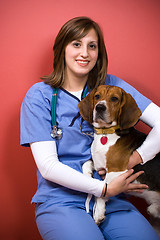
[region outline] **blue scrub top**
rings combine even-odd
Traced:
[[[81,118],[78,107],[79,99],[74,96],[62,88],[58,90],[56,112],[56,119],[58,126],[63,130],[63,136],[61,140],[56,140],[58,157],[61,162],[73,168],[78,171],[82,172],[82,167],[83,163],[91,158],[90,148],[93,138],[85,135],[80,131]],[[29,143],[40,141],[54,141],[50,134],[52,130],[51,121],[51,111],[52,95],[53,89],[48,85],[43,82],[40,82],[35,84],[30,88],[25,97],[21,107],[21,145],[25,146],[29,146]],[[61,203],[65,204],[74,202],[84,208],[84,205],[87,194],[71,190],[59,185],[44,179],[38,170],[37,171],[38,188],[31,202],[43,202],[52,198],[52,202],[56,204]],[[142,113],[147,106],[152,102],[127,83],[119,78],[108,74],[106,78],[106,85],[112,85],[120,87],[132,95],[140,109]],[[133,208],[129,207],[127,202],[122,203],[120,199],[113,198],[108,203],[108,212],[121,208],[124,209]],[[93,132],[92,126],[88,122],[84,121],[82,127],[83,132]],[[97,173],[96,177],[99,177]]]

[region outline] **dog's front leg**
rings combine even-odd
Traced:
[[[92,177],[94,169],[94,165],[92,160],[89,160],[85,162],[82,167],[83,174],[85,174],[87,176]],[[85,204],[86,212],[89,213],[89,203],[92,197],[92,194],[88,194]]]
[[[105,214],[106,212],[105,208],[105,204],[106,200],[102,198],[97,198],[96,196],[95,201],[95,202],[93,210],[93,217],[95,221],[95,222],[98,226],[105,218]]]
[[[103,198],[95,198],[95,202],[93,210],[93,217],[97,225],[98,225],[105,219],[106,207],[106,202],[107,200]],[[104,181],[106,183],[108,183],[107,178],[108,178],[108,174],[106,174]]]
[[[96,198],[95,201],[93,215],[93,217],[97,225],[99,225],[105,218],[106,209],[105,211],[106,206],[105,205],[107,200],[103,198]],[[120,172],[114,172],[106,173],[105,179],[104,182],[108,184],[114,179],[118,176],[127,171],[122,171]]]
[[[93,161],[91,160],[89,160],[85,162],[82,167],[83,174],[87,176],[92,177],[94,168]]]

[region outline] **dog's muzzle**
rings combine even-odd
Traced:
[[[106,107],[103,103],[100,103],[96,105],[95,108],[95,121],[100,121],[98,120],[102,121],[100,120],[105,121],[106,116],[106,112],[107,108]]]

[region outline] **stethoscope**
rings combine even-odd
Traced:
[[[51,118],[52,126],[51,137],[55,139],[59,139],[57,140],[61,139],[63,134],[62,129],[57,126],[56,117],[56,110],[57,98],[58,88],[53,88],[52,98],[51,113]],[[82,99],[86,96],[88,92],[88,88],[86,87],[84,91],[83,90]]]
[[[56,120],[56,110],[57,98],[58,88],[53,88],[52,100],[51,113],[52,128],[53,128],[51,132],[51,137],[55,139],[61,139],[62,137],[62,129],[58,128]]]

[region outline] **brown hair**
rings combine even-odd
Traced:
[[[62,86],[64,82],[65,60],[65,49],[68,44],[74,40],[78,40],[82,38],[87,35],[90,30],[93,29],[96,31],[98,38],[98,51],[99,49],[97,62],[93,69],[90,72],[88,78],[87,83],[89,90],[91,90],[101,84],[104,84],[105,82],[106,75],[107,71],[108,59],[102,32],[98,24],[89,18],[87,17],[77,17],[70,20],[63,25],[58,34],[55,40],[55,42],[53,48],[54,53],[53,72],[49,75],[42,78],[46,84],[48,84],[52,87],[58,88]]]

